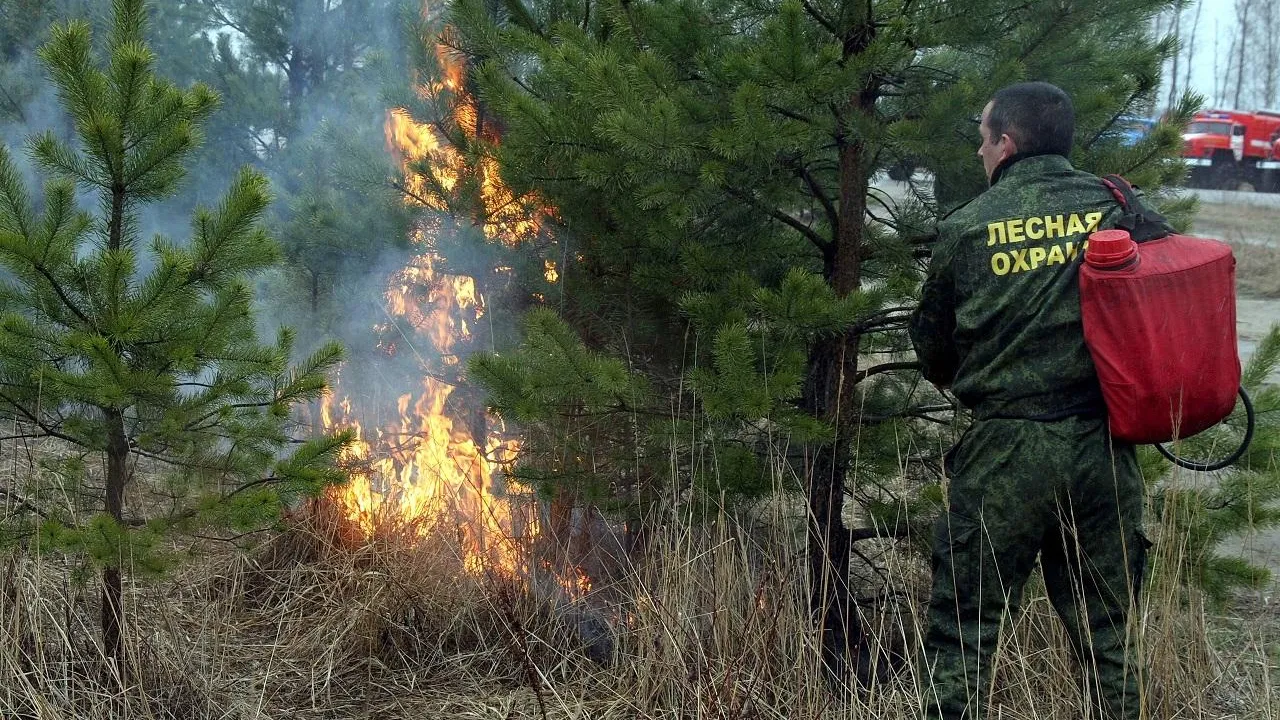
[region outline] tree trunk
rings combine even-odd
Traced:
[[[1170,77],[1170,86],[1167,105],[1170,108],[1174,107],[1178,93],[1179,71],[1179,60],[1183,49],[1179,47],[1173,55]],[[1180,39],[1180,22],[1183,10],[1179,8],[1174,11],[1175,13],[1172,26],[1172,34]]]
[[[124,427],[123,413],[120,409],[102,408],[107,432],[107,463],[105,511],[118,525],[123,526],[123,494],[127,478],[129,446]],[[124,651],[122,630],[124,610],[122,600],[121,558],[117,555],[107,561],[102,571],[101,614],[100,621],[104,646],[108,657],[116,663],[117,668],[123,668]],[[112,187],[110,214],[108,220],[108,248],[114,251],[122,248],[126,188],[121,177],[116,177]],[[113,316],[120,300],[119,297],[108,297]]]
[[[112,189],[112,201],[109,220],[108,248],[114,251],[121,248],[123,240],[123,217],[126,189],[121,184],[115,184]]]
[[[1187,56],[1185,65],[1186,69],[1183,84],[1184,89],[1191,87],[1192,73],[1194,65],[1197,32],[1203,6],[1203,0],[1199,0],[1196,5],[1195,14],[1193,18],[1191,32],[1190,36],[1186,44],[1187,52]]]
[[[820,338],[810,351],[803,400],[806,411],[825,422],[835,431],[831,442],[816,447],[807,470],[810,523],[808,543],[811,592],[810,610],[820,631],[823,662],[830,680],[837,684],[846,681],[851,669],[859,683],[865,686],[869,680],[866,642],[849,581],[850,535],[841,515],[850,465],[849,445],[857,424],[854,378],[857,370],[859,337],[850,334]],[[825,256],[824,275],[840,298],[858,290],[868,181],[865,146],[860,140],[844,138],[839,147],[840,192],[835,243]],[[874,95],[868,91],[851,102],[850,112],[868,112],[874,103]],[[851,668],[849,652],[855,652]]]
[[[830,680],[841,683],[849,676],[849,651],[864,646],[862,631],[849,584],[849,534],[842,517],[846,477],[849,471],[848,435],[842,431],[841,409],[850,410],[853,404],[844,402],[844,385],[852,385],[852,375],[856,368],[856,352],[849,353],[845,338],[819,340],[811,351],[804,400],[807,410],[815,416],[834,422],[836,432],[832,442],[819,445],[813,453],[810,467],[805,470],[809,480],[808,496],[810,515],[808,539],[808,560],[811,591],[810,610],[820,633],[823,663]]]
[[[124,427],[123,413],[119,410],[104,410],[108,433],[106,491],[105,511],[117,523],[123,527],[123,495],[128,476],[128,466],[129,446]],[[120,666],[124,658],[123,633],[124,610],[122,602],[121,557],[115,557],[108,561],[102,572],[103,584],[102,591],[101,624],[104,645],[108,656]]]
[[[1240,105],[1243,82],[1245,53],[1249,31],[1248,18],[1253,0],[1245,0],[1242,4],[1238,3],[1236,7],[1240,8],[1238,56],[1236,69],[1237,73],[1235,94],[1232,109],[1239,109]]]

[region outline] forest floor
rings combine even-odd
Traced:
[[[0,554],[0,720],[142,719],[231,720],[374,718],[384,719],[696,720],[907,720],[920,717],[922,674],[916,659],[928,579],[927,561],[909,538],[879,547],[896,586],[868,602],[864,618],[885,673],[870,690],[849,696],[830,692],[818,662],[804,597],[803,522],[782,511],[773,523],[754,524],[728,512],[709,524],[655,530],[647,555],[620,564],[588,589],[542,548],[525,548],[520,569],[479,568],[468,562],[459,532],[444,528],[415,537],[349,543],[305,512],[250,547],[196,540],[173,546],[174,571],[163,577],[127,572],[128,652],[123,671],[101,657],[95,575],[79,562],[48,550]],[[1280,720],[1280,584],[1238,593],[1216,608],[1185,588],[1180,543],[1152,519],[1156,550],[1135,637],[1146,669],[1142,698],[1149,720]],[[1076,681],[1077,668],[1042,588],[1033,580],[1021,613],[1008,629],[994,661],[992,717],[1004,720],[1080,720],[1097,716]],[[1196,230],[1234,243],[1240,263],[1240,338],[1244,355],[1280,316],[1280,265],[1270,253],[1280,244],[1280,211],[1205,204]],[[0,488],[16,489],[32,473],[60,473],[71,455],[52,443],[6,443],[0,450]],[[1227,550],[1280,570],[1280,534],[1244,538]]]

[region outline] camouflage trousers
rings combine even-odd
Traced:
[[[1138,719],[1137,664],[1126,633],[1129,612],[1141,582],[1148,542],[1141,532],[1143,486],[1132,445],[1111,442],[1105,419],[1070,418],[1051,422],[999,419],[976,422],[947,457],[950,478],[949,509],[937,523],[933,553],[934,576],[925,642],[927,718],[984,718],[994,653],[1000,633],[1017,611],[1025,584],[1039,555],[1048,596],[1071,639],[1094,718]]]

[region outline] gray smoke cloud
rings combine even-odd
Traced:
[[[219,23],[203,28],[198,36],[178,38],[192,52],[208,52],[208,58],[161,58],[156,70],[185,86],[193,76],[208,83],[223,96],[223,105],[208,124],[206,145],[192,156],[189,171],[175,197],[135,208],[141,272],[149,271],[152,262],[146,249],[156,234],[182,245],[190,240],[193,210],[220,202],[231,179],[243,164],[255,166],[269,178],[276,200],[269,214],[269,226],[281,239],[311,241],[297,222],[314,195],[331,201],[337,215],[333,227],[323,228],[345,252],[339,272],[308,278],[305,257],[262,275],[256,282],[261,336],[269,340],[285,324],[297,330],[299,357],[334,338],[347,346],[349,359],[342,374],[343,389],[393,409],[396,396],[419,388],[424,374],[457,374],[458,366],[446,367],[427,339],[416,335],[409,323],[388,313],[384,295],[393,275],[421,251],[405,237],[410,226],[430,219],[414,219],[389,182],[400,172],[382,136],[389,97],[404,94],[409,73],[407,21],[422,12],[417,1],[347,0],[343,2],[295,4],[301,12],[280,38],[292,45],[289,58],[314,58],[325,67],[284,66],[231,24]],[[30,77],[35,83],[0,124],[0,139],[14,152],[34,197],[44,180],[23,151],[27,136],[48,129],[73,142],[75,131],[38,59],[29,51],[4,64],[2,77]],[[347,6],[365,9],[355,25],[334,10]],[[82,191],[81,207],[98,216],[99,198]],[[345,55],[331,50],[356,34],[365,39]],[[179,2],[156,0],[156,13],[175,12]],[[235,2],[214,2],[234,24]],[[104,17],[94,18],[96,43],[105,35]],[[317,284],[327,307],[316,309],[313,300]],[[373,221],[355,227],[358,212]],[[260,92],[244,92],[244,84],[253,81]],[[331,82],[340,73],[347,73],[347,83]],[[299,81],[310,71],[311,84]],[[453,256],[453,265],[470,265]]]

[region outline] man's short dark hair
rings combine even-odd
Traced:
[[[988,127],[993,140],[1006,133],[1016,141],[1018,153],[1031,155],[1048,154],[1070,155],[1074,131],[1074,112],[1072,100],[1061,88],[1046,82],[1024,82],[1005,87],[994,94],[988,120]]]

